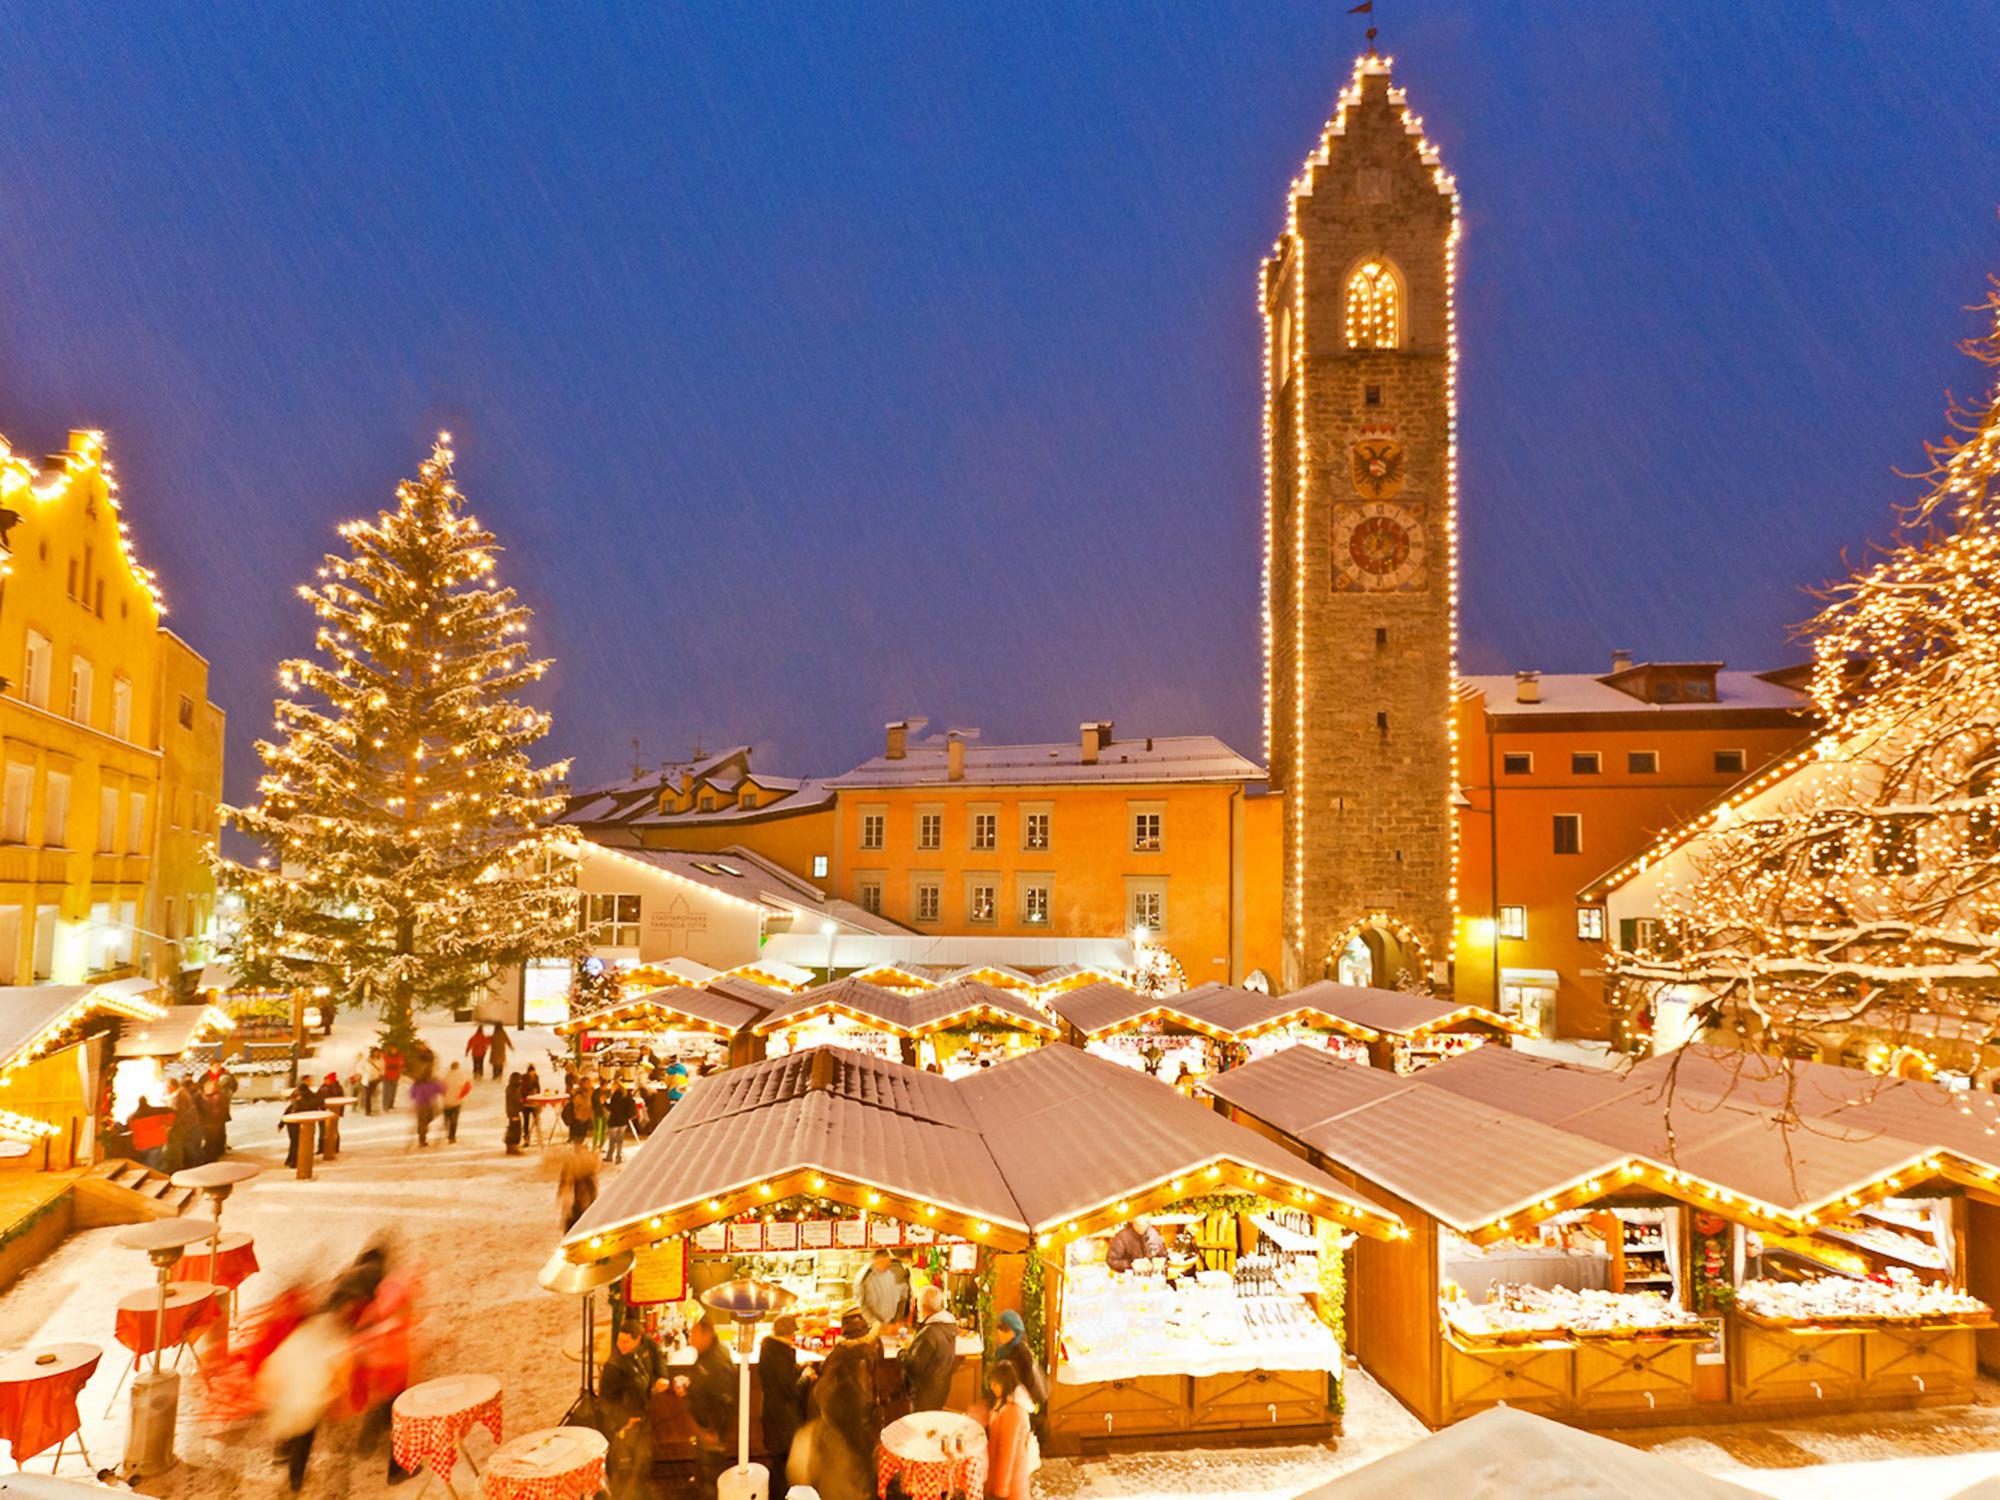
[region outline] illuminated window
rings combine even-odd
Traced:
[[[1050,889],[1046,880],[1022,884],[1021,888],[1022,922],[1029,925],[1045,926],[1049,923],[1050,900]]]
[[[1577,935],[1580,940],[1601,941],[1604,936],[1604,909],[1596,906],[1578,906],[1576,910]]]
[[[1346,333],[1349,348],[1399,348],[1401,330],[1400,297],[1394,272],[1383,262],[1369,261],[1356,270],[1348,282],[1346,305]]]
[[[812,867],[814,879],[824,879],[828,876],[830,864],[828,855],[818,854],[813,857]]]
[[[1527,932],[1527,922],[1526,907],[1517,905],[1504,905],[1499,908],[1498,935],[1505,939],[1525,939]]]
[[[997,886],[989,879],[980,879],[971,883],[968,888],[968,920],[973,923],[991,924],[996,920],[997,898]]]
[[[992,850],[997,848],[997,832],[998,816],[996,812],[974,812],[971,820],[972,848],[976,850]]]

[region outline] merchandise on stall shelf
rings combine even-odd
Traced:
[[[1367,1044],[1337,1032],[1313,1029],[1301,1026],[1286,1026],[1273,1029],[1248,1038],[1243,1044],[1247,1061],[1254,1061],[1294,1046],[1304,1045],[1326,1052],[1335,1058],[1365,1066],[1369,1064],[1369,1052]]]
[[[1263,1291],[1261,1280],[1244,1282],[1226,1272],[1206,1271],[1170,1286],[1163,1276],[1132,1274],[1114,1276],[1098,1265],[1075,1267],[1069,1274],[1062,1306],[1061,1358],[1057,1377],[1062,1383],[1079,1384],[1154,1374],[1204,1375],[1256,1370],[1338,1370],[1341,1356],[1339,1341],[1300,1296]]]
[[[1395,1070],[1398,1074],[1407,1075],[1447,1059],[1475,1049],[1485,1044],[1487,1038],[1480,1035],[1444,1032],[1413,1038],[1397,1047],[1394,1058]]]
[[[1455,1331],[1468,1338],[1506,1342],[1567,1338],[1573,1336],[1618,1337],[1701,1330],[1701,1320],[1653,1292],[1616,1293],[1598,1290],[1573,1290],[1563,1287],[1503,1286],[1493,1300],[1476,1304],[1455,1295],[1448,1284],[1444,1307],[1445,1319]]]
[[[1755,1317],[1778,1323],[1939,1321],[1982,1322],[1990,1318],[1992,1309],[1976,1298],[1953,1287],[1927,1284],[1902,1269],[1893,1269],[1884,1277],[1857,1278],[1830,1276],[1795,1282],[1761,1279],[1746,1281],[1736,1290],[1736,1306]]]

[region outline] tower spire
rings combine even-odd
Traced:
[[[1370,20],[1365,32],[1368,53],[1372,56],[1376,54],[1375,42],[1378,34],[1373,18],[1374,0],[1361,0],[1361,3],[1352,6],[1347,13],[1351,15],[1366,15]]]

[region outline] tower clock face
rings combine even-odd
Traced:
[[[1335,588],[1353,590],[1392,590],[1421,586],[1424,577],[1425,541],[1422,523],[1406,508],[1385,502],[1341,508],[1336,517],[1333,542],[1333,567]]]

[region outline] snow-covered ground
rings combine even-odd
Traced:
[[[263,1159],[274,1168],[229,1201],[224,1225],[254,1233],[262,1271],[243,1288],[246,1307],[265,1302],[292,1281],[323,1281],[385,1231],[425,1270],[424,1373],[487,1372],[502,1379],[509,1435],[555,1423],[573,1395],[578,1368],[560,1352],[577,1314],[576,1302],[542,1291],[534,1276],[554,1245],[558,1228],[553,1185],[537,1156],[504,1156],[499,1087],[488,1080],[474,1096],[456,1145],[417,1150],[406,1096],[393,1116],[348,1117],[340,1159],[303,1184],[284,1172],[276,1103],[240,1106],[230,1136],[235,1155]],[[2000,1473],[2000,1387],[1982,1386],[1980,1405],[1960,1410],[1627,1433],[1624,1440],[1784,1500],[1929,1499]],[[1037,1491],[1056,1500],[1283,1499],[1422,1438],[1423,1428],[1361,1371],[1349,1370],[1344,1433],[1337,1445],[1150,1454],[1045,1464]],[[104,1363],[82,1398],[86,1441],[100,1466],[116,1464],[125,1444],[126,1397],[110,1398],[125,1353],[111,1337],[117,1300],[153,1283],[144,1257],[115,1246],[116,1229],[85,1231],[0,1297],[0,1350],[56,1340],[85,1340],[105,1347]],[[178,1468],[144,1487],[165,1497],[281,1496],[284,1477],[254,1429],[205,1426],[192,1379],[185,1383]],[[323,1431],[307,1483],[308,1495],[387,1496],[382,1452],[357,1456],[358,1425],[348,1421]],[[344,1072],[373,1027],[345,1021],[318,1055]],[[461,1056],[469,1027],[431,1024],[424,1031],[444,1059]],[[554,1037],[529,1031],[514,1059],[544,1062]],[[482,1457],[487,1441],[482,1431],[470,1441]]]

